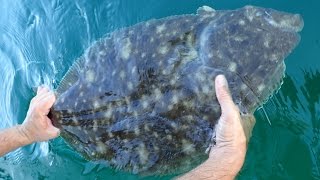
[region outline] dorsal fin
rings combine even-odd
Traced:
[[[205,15],[203,16],[208,15],[214,15],[216,11],[216,10],[208,6],[201,6],[203,7],[199,7],[197,10],[197,14],[200,15]]]
[[[80,58],[76,60],[63,77],[59,85],[56,90],[56,92],[58,96],[63,93],[75,83],[79,78],[79,72],[84,66],[85,59],[84,57],[80,57]]]

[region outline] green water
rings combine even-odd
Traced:
[[[271,122],[270,126],[264,113],[259,109],[255,114],[257,121],[249,146],[245,163],[237,179],[320,179],[320,51],[320,1],[314,0],[305,1],[297,0],[241,0],[236,1],[202,0],[119,0],[99,1],[45,0],[41,1],[1,0],[0,13],[0,119],[0,128],[12,126],[23,121],[29,102],[33,95],[32,88],[44,83],[55,88],[74,60],[94,41],[118,28],[125,27],[146,20],[180,14],[195,13],[197,8],[203,5],[208,5],[218,9],[232,9],[241,7],[248,4],[266,7],[301,14],[305,22],[305,27],[301,34],[301,43],[286,60],[287,70],[283,86],[264,106],[267,115]],[[135,175],[114,171],[104,166],[87,162],[66,145],[62,139],[58,138],[47,143],[39,143],[18,150],[0,159],[0,179],[140,179]],[[169,179],[172,177],[150,177],[148,179]]]

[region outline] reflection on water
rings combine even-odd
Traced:
[[[258,5],[292,12],[301,13],[305,21],[305,27],[302,33],[302,40],[299,46],[287,59],[287,75],[281,89],[263,106],[272,124],[270,126],[264,114],[260,109],[256,113],[257,121],[249,147],[245,164],[238,179],[320,179],[320,146],[319,142],[320,94],[320,72],[319,53],[320,47],[319,38],[320,26],[318,22],[319,16],[314,14],[320,7],[319,1],[311,0],[306,3],[296,0],[261,0],[245,0],[236,2],[212,0],[191,0],[183,4],[178,0],[154,0],[122,1],[94,0],[90,1],[80,0],[55,0],[49,1],[11,0],[2,2],[0,8],[0,115],[0,128],[8,127],[22,122],[26,113],[29,101],[34,95],[32,88],[44,83],[52,87],[56,87],[62,77],[77,57],[79,57],[92,42],[119,28],[131,25],[145,20],[178,14],[195,13],[197,7],[205,4],[220,9],[227,9],[240,7],[246,4]],[[72,179],[76,178],[99,179],[113,178],[122,179],[137,179],[137,176],[108,169],[104,166],[85,161],[64,143],[63,139],[59,138],[46,143],[38,143],[18,150],[0,159],[0,179]],[[171,177],[157,177],[161,179],[167,179]]]

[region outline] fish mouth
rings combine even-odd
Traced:
[[[284,14],[286,15],[282,15],[282,17],[278,19],[266,17],[266,19],[268,22],[270,24],[275,27],[282,29],[285,31],[296,32],[296,33],[301,32],[304,26],[304,22],[302,16],[299,14]]]

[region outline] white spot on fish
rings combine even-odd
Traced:
[[[139,115],[137,111],[134,111],[133,114],[134,117],[138,117]]]
[[[156,27],[156,32],[157,34],[161,33],[165,30],[166,26],[167,25],[163,24]]]
[[[112,132],[108,132],[108,136],[112,138],[114,136]]]
[[[132,82],[128,82],[127,85],[128,89],[131,90],[133,89],[133,83]]]
[[[127,76],[126,75],[125,71],[122,70],[122,72],[121,70],[119,75],[121,79],[123,79]]]
[[[105,56],[106,55],[106,51],[103,50],[99,52],[100,57],[101,56]]]
[[[186,154],[190,154],[194,152],[195,150],[194,145],[188,141],[184,139],[182,141],[182,151],[186,153]]]
[[[204,85],[202,88],[203,93],[208,94],[210,93],[210,89],[209,85]]]
[[[65,98],[63,98],[65,97],[61,98],[60,102],[63,103],[65,102]]]
[[[247,6],[245,7],[246,9],[245,13],[247,18],[248,18],[250,22],[252,21],[255,15],[255,11],[254,11],[252,6]]]
[[[115,75],[117,71],[115,70],[113,70],[112,75],[113,77]]]
[[[142,53],[141,56],[141,58],[144,58],[146,55],[146,53]]]
[[[163,55],[168,54],[166,53],[170,50],[169,49],[166,45],[162,46],[161,46],[158,51],[159,53]]]
[[[160,88],[159,90],[158,88],[154,90],[155,101],[156,100],[160,100],[162,96],[162,92],[161,94]]]
[[[244,84],[241,85],[241,90],[246,90],[247,88],[248,87]]]
[[[204,75],[200,72],[197,72],[195,75],[196,79],[197,79],[202,82],[203,81],[206,79]]]
[[[137,67],[135,66],[133,66],[131,70],[131,73],[134,74],[136,73]]]
[[[149,106],[149,102],[146,100],[145,99],[142,103],[142,106],[144,109],[148,107]]]
[[[104,117],[108,119],[109,118],[112,116],[112,110],[110,108],[104,113]]]
[[[158,133],[157,132],[153,132],[154,137],[158,138],[156,137],[158,137]]]
[[[278,58],[276,54],[272,54],[270,58],[271,61],[276,61]]]
[[[261,92],[265,89],[265,85],[264,84],[260,84],[257,89],[258,89],[259,92]]]
[[[96,120],[95,119],[93,126],[93,131],[96,132],[97,132],[98,126],[98,124]]]
[[[143,164],[147,163],[149,155],[149,153],[146,148],[144,144],[140,144],[138,148],[137,149],[140,159],[141,164]]]
[[[73,117],[72,120],[75,124],[78,124],[80,122],[75,118],[77,117]]]
[[[228,69],[230,70],[228,71],[235,72],[237,68],[237,64],[234,62],[230,62],[229,65]]]
[[[177,81],[174,77],[173,79],[170,80],[170,85],[175,85]]]
[[[90,83],[94,81],[95,77],[95,72],[92,70],[88,70],[86,73],[86,80]]]
[[[235,39],[233,40],[240,42],[244,41],[244,40],[248,38],[241,36],[237,36],[233,38]]]
[[[144,130],[146,131],[150,131],[150,129],[148,125],[146,123],[144,126]]]
[[[132,46],[131,42],[129,38],[127,38],[124,40],[125,44],[122,48],[121,53],[121,57],[126,60],[128,59],[131,53]]]
[[[239,25],[243,25],[241,26],[245,25],[245,21],[241,19],[239,21]]]
[[[97,149],[96,147],[97,152],[102,153],[106,152],[106,146],[103,142],[99,141],[97,143]]]
[[[139,135],[140,134],[140,130],[139,127],[135,127],[134,131],[135,135]]]
[[[99,94],[100,93],[102,92],[102,88],[100,86],[98,89]]]
[[[173,95],[172,100],[171,98],[171,102],[174,104],[177,104],[179,99],[178,100],[178,96],[177,95]]]
[[[93,104],[94,108],[98,108],[100,105],[101,104],[97,101],[93,101],[95,102]]]
[[[269,48],[269,41],[267,40],[264,41],[264,46],[268,48]]]

